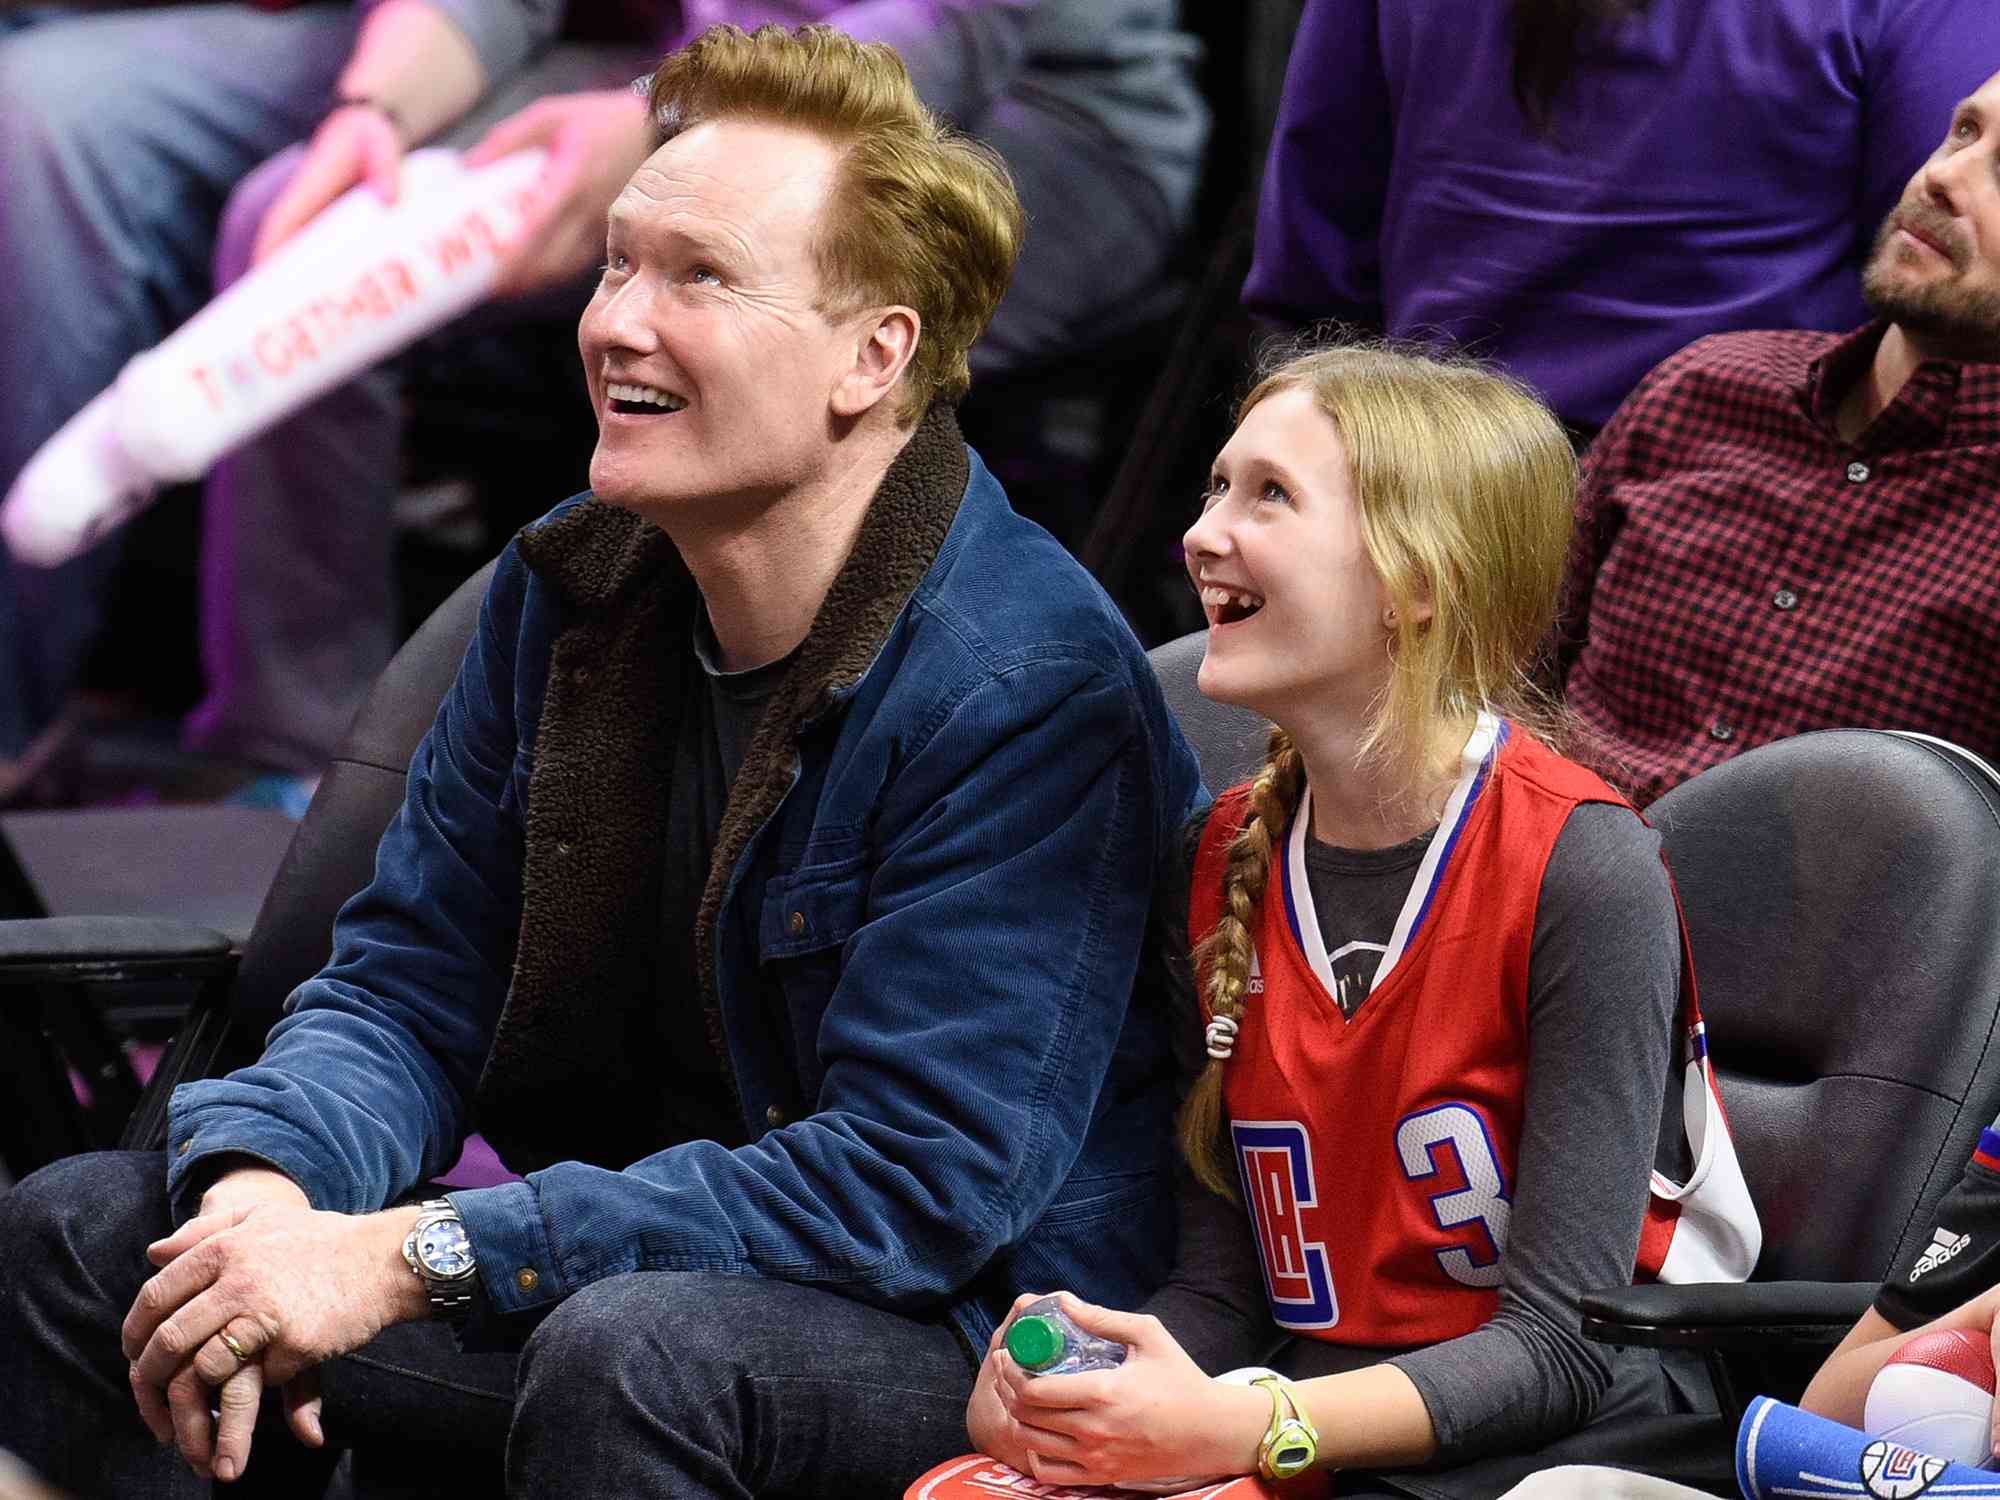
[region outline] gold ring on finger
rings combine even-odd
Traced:
[[[238,1362],[239,1366],[248,1365],[251,1361],[251,1354],[225,1329],[218,1332],[218,1336]]]

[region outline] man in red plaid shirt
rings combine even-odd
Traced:
[[[2000,138],[2000,74],[1957,107],[1941,144],[1913,177],[1869,252],[1862,288],[1879,319],[1846,335],[1801,331],[1735,332],[1701,339],[1653,370],[1598,436],[1586,459],[1559,661],[1569,705],[1624,764],[1626,788],[1642,805],[1709,765],[1754,745],[1820,727],[1907,728],[1939,735],[1990,758],[2000,753]]]

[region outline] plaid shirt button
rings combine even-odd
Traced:
[[[1711,722],[1708,729],[1709,734],[1715,741],[1726,742],[1732,740],[1735,734],[1734,728],[1725,720],[1719,717]]]
[[[1788,588],[1779,588],[1773,596],[1773,606],[1782,611],[1788,611],[1794,608],[1799,601],[1796,593]]]
[[[1849,482],[1858,484],[1867,481],[1872,471],[1866,463],[1857,461],[1849,464],[1845,472]]]

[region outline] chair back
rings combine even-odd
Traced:
[[[1912,1240],[1929,1237],[1936,1203],[1959,1174],[2000,1101],[2000,782],[1974,757],[1947,744],[1878,731],[1833,729],[1765,745],[1701,773],[1651,806],[1684,904],[1709,1039],[1732,1132],[1765,1235],[1756,1280],[1879,1281]]]
[[[342,748],[333,759],[265,897],[245,948],[234,1000],[234,1040],[220,1063],[224,1069],[253,1059],[291,992],[325,965],[330,956],[333,922],[343,903],[372,880],[377,842],[403,801],[408,764],[457,675],[494,566],[490,563],[458,587],[398,651],[357,713]]]
[[[1211,701],[1200,693],[1196,680],[1206,647],[1206,631],[1197,631],[1153,648],[1148,655],[1168,705],[1197,756],[1205,785],[1213,796],[1247,779],[1262,762],[1270,725],[1250,710]]]

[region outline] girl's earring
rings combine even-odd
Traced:
[[[1384,609],[1382,616],[1382,622],[1385,629],[1392,632],[1396,630],[1398,622],[1398,614],[1392,605]]]

